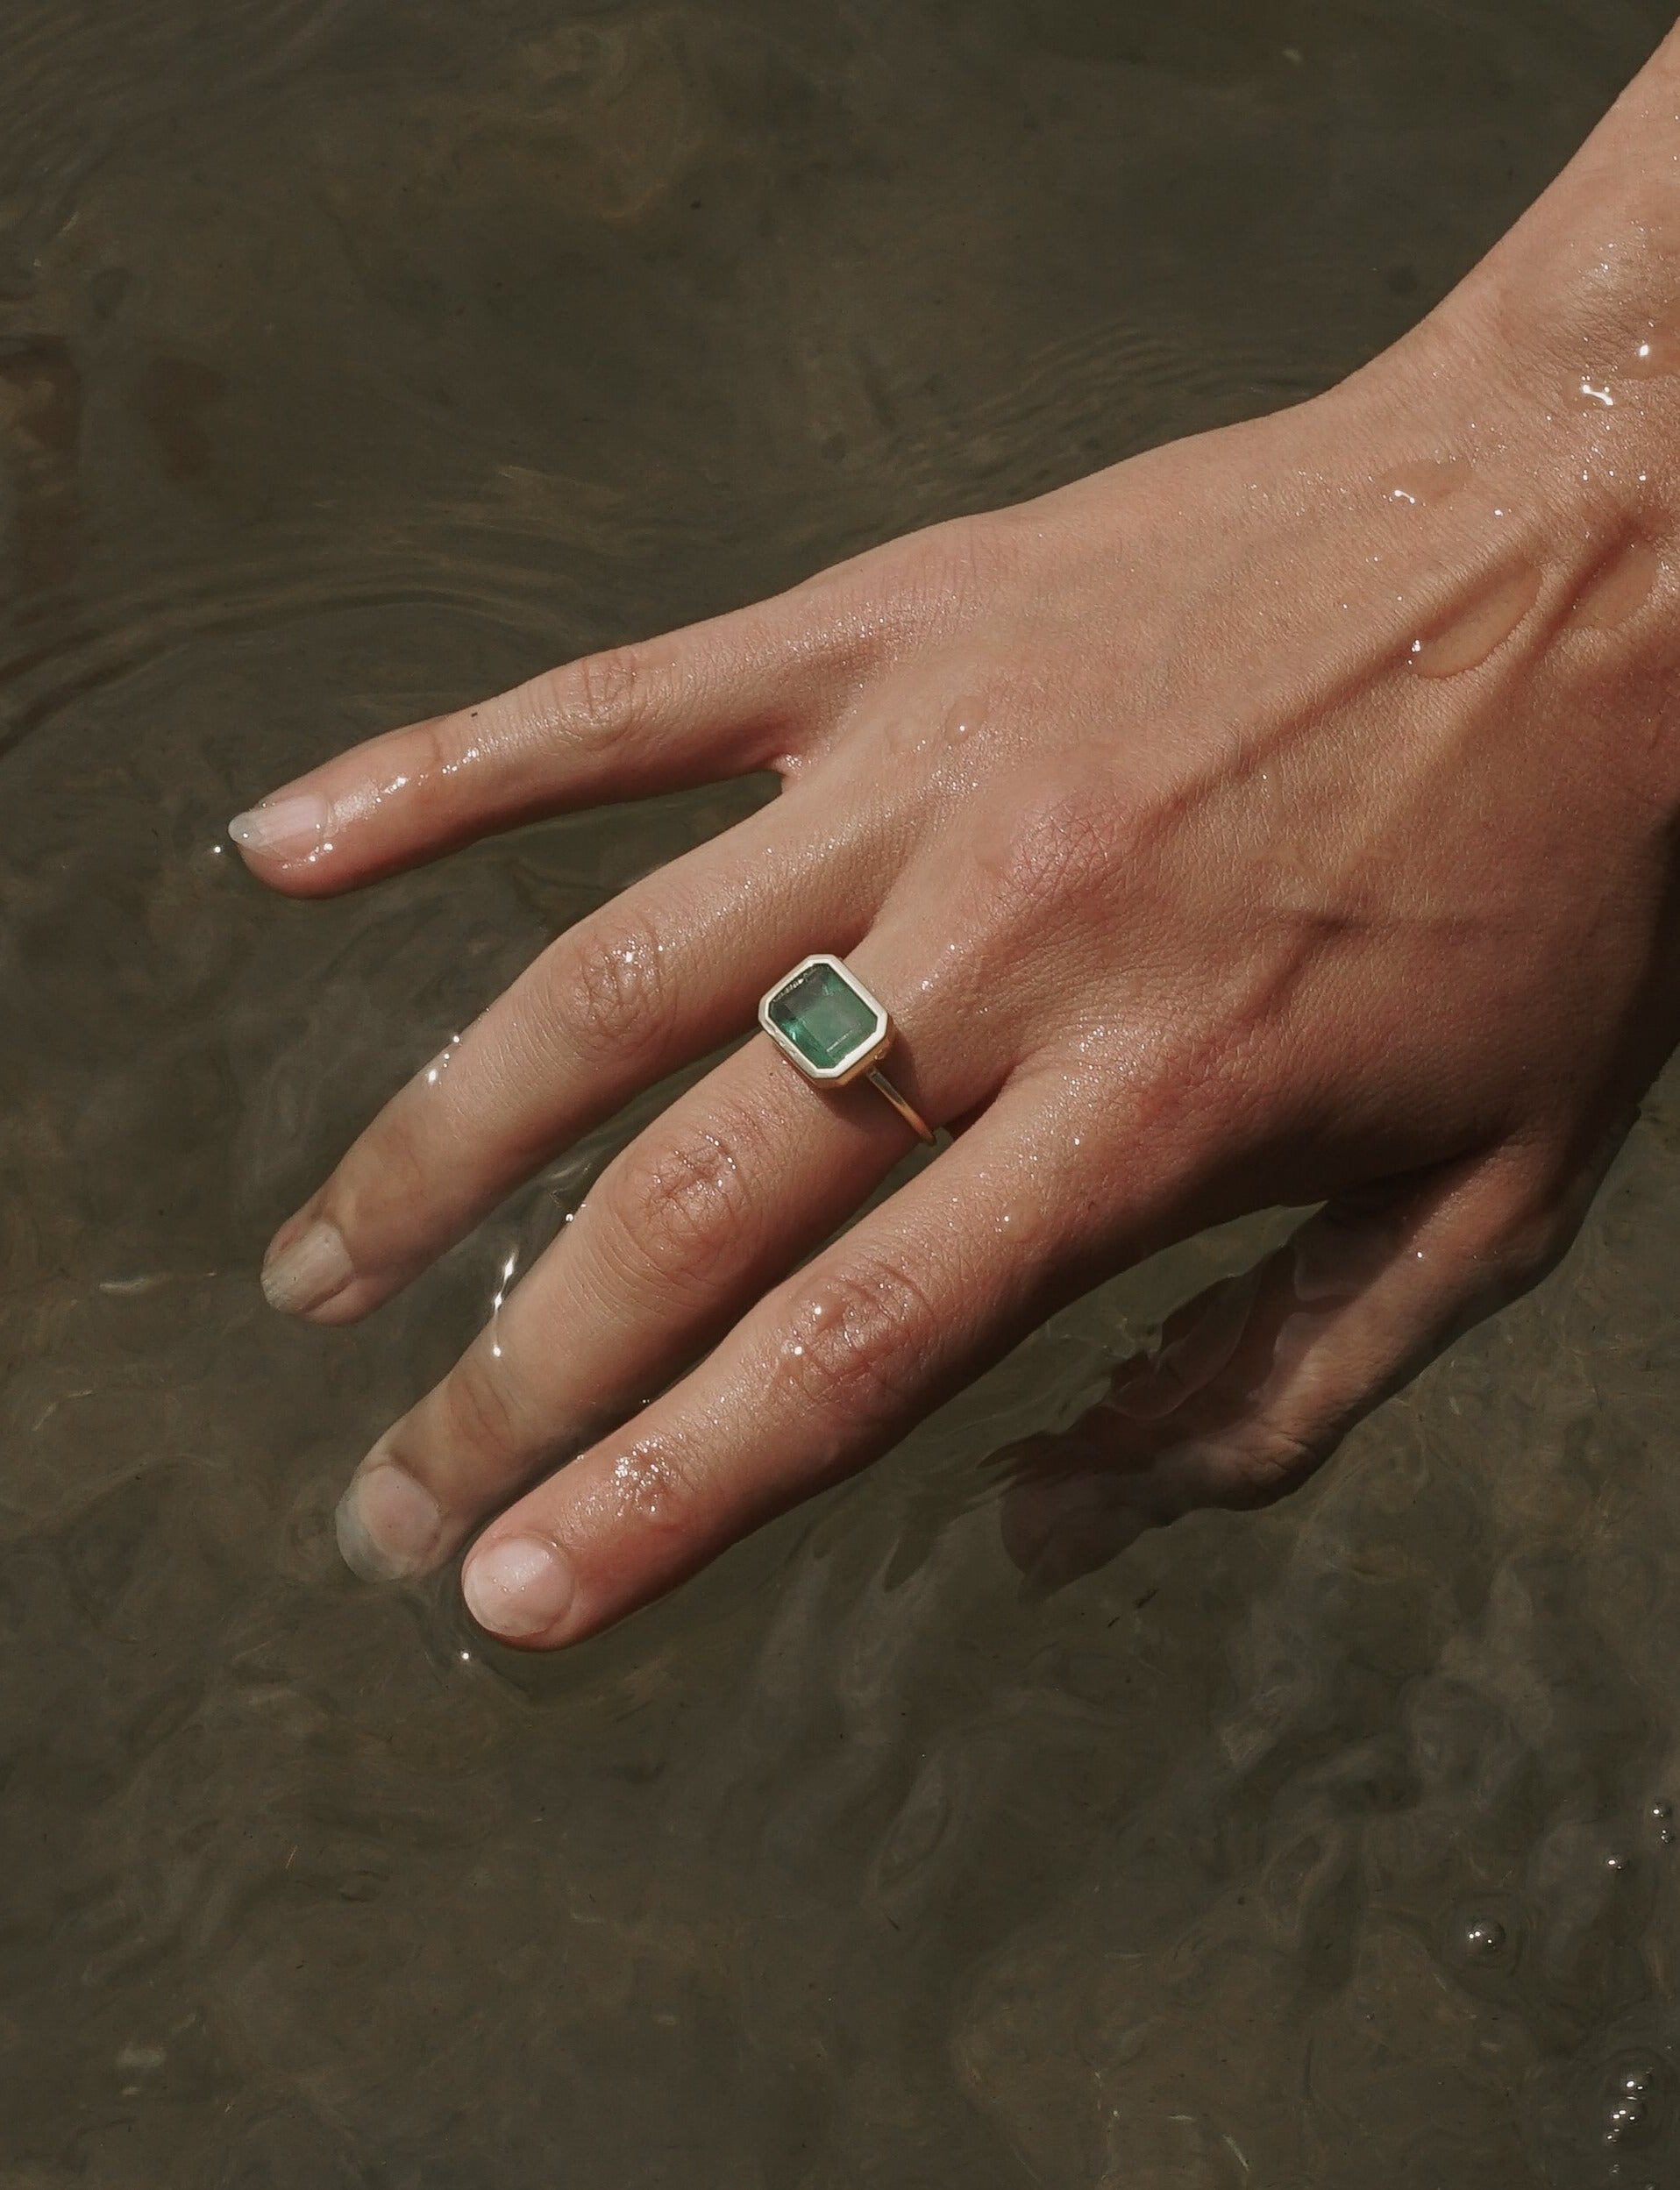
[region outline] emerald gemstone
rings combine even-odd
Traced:
[[[820,1074],[835,1071],[873,1046],[884,1032],[881,1013],[836,966],[820,961],[800,972],[770,997],[765,1007],[768,1019],[807,1064]]]

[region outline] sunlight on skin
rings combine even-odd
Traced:
[[[389,1105],[272,1246],[263,1283],[274,1305],[326,1324],[359,1319],[410,1281],[544,1161],[654,1081],[751,1027],[759,994],[812,951],[840,954],[900,1023],[892,1076],[924,1116],[965,1129],[859,1225],[823,1247],[908,1152],[912,1133],[869,1087],[814,1088],[759,1035],[680,1099],[617,1159],[453,1372],[379,1440],[345,1495],[339,1541],[359,1572],[398,1580],[435,1569],[483,1525],[462,1584],[481,1624],[530,1647],[575,1641],[672,1586],[759,1521],[871,1459],[1064,1299],[1189,1232],[1261,1205],[1329,1204],[1280,1256],[1190,1309],[1081,1424],[1012,1455],[1003,1526],[1020,1562],[1055,1579],[1197,1504],[1253,1504],[1299,1482],[1358,1417],[1470,1322],[1535,1281],[1567,1243],[1640,1098],[1680,1035],[1674,843],[1680,790],[1680,40],[1671,40],[1558,184],[1429,322],[1341,388],[1285,415],[1156,452],[1029,505],[901,540],[737,615],[547,674],[516,693],[363,745],[240,815],[231,830],[254,873],[293,896],[328,896],[532,817],[762,769],[781,776],[780,799],[569,931]]]

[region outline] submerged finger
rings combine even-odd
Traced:
[[[1211,1288],[1169,1319],[1157,1349],[1123,1366],[1103,1400],[1066,1431],[1035,1440],[1016,1453],[1001,1517],[1006,1543],[1022,1570],[1051,1585],[1105,1563],[1143,1532],[1199,1507],[1263,1505],[1302,1484],[1355,1425],[1467,1328],[1538,1281],[1572,1235],[1601,1171],[1597,1166],[1563,1198],[1542,1200],[1522,1164],[1505,1151],[1443,1170],[1401,1191],[1331,1204],[1255,1269]]]

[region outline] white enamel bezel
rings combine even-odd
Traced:
[[[809,955],[777,981],[761,999],[758,1013],[760,1026],[781,1051],[810,1080],[824,1085],[843,1085],[869,1071],[886,1056],[893,1042],[893,1030],[889,1014],[879,1000],[839,958],[830,954],[819,952]],[[831,969],[873,1016],[873,1029],[830,1068],[816,1068],[770,1017],[771,1004],[798,979],[818,965]]]

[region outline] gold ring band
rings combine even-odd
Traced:
[[[932,1146],[936,1135],[922,1115],[893,1084],[883,1071],[877,1068],[870,1070],[866,1077],[917,1134],[922,1142]]]
[[[839,1088],[866,1077],[925,1144],[934,1143],[935,1133],[922,1116],[879,1068],[896,1041],[896,1031],[886,1007],[836,956],[816,952],[800,963],[761,998],[758,1014],[761,1027],[804,1077],[821,1087]]]

